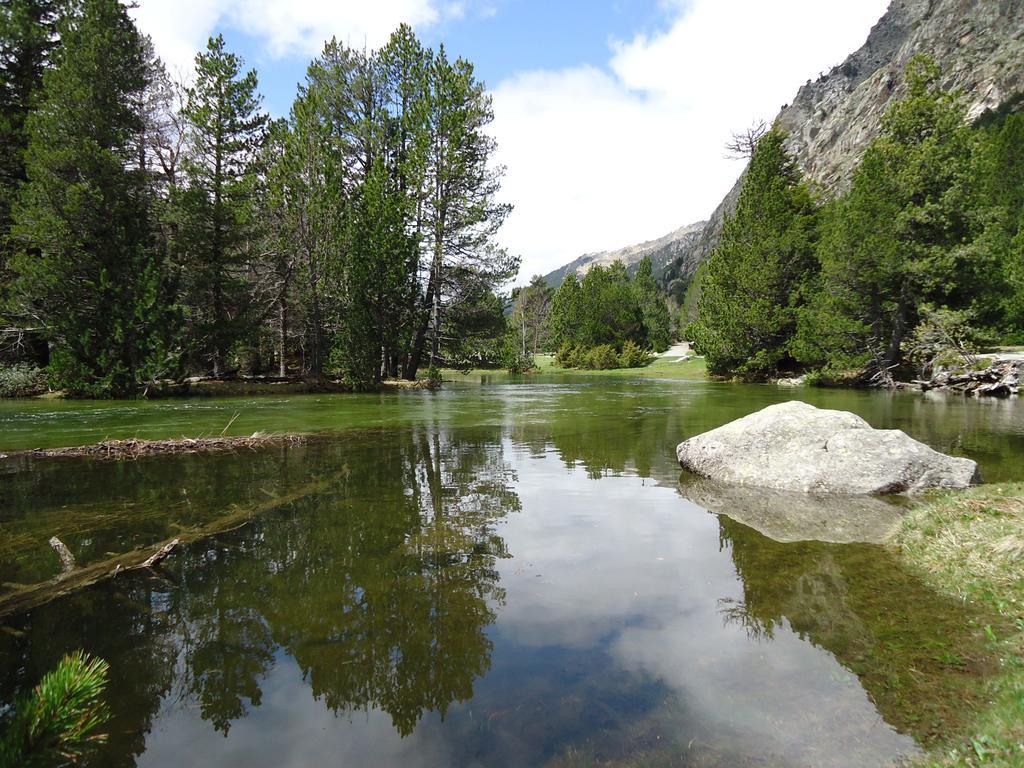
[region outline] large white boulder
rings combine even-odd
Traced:
[[[876,430],[854,413],[816,408],[803,402],[793,401],[774,405],[682,442],[676,450],[681,467],[702,476],[729,483],[817,494],[863,494],[916,493],[932,488],[964,488],[980,480],[975,461],[940,454],[898,430]]]

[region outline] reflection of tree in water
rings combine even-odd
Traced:
[[[144,750],[144,737],[166,697],[197,704],[203,717],[223,732],[262,700],[261,685],[280,647],[296,660],[315,697],[338,713],[378,708],[389,713],[399,733],[408,734],[427,710],[444,714],[451,703],[471,697],[474,679],[489,668],[492,645],[485,632],[504,598],[495,560],[508,554],[495,526],[521,503],[511,486],[515,477],[502,456],[499,430],[447,433],[423,429],[403,432],[367,433],[284,452],[258,482],[271,488],[290,472],[341,478],[321,492],[266,515],[234,534],[188,547],[168,563],[177,574],[173,582],[132,575],[38,610],[24,621],[22,637],[0,636],[3,658],[0,699],[39,678],[69,648],[82,647],[112,662],[111,696],[117,715],[104,760],[127,765]]]
[[[939,596],[902,569],[891,553],[882,546],[866,544],[839,545],[813,541],[778,543],[725,516],[719,516],[721,545],[729,547],[743,589],[742,601],[721,601],[721,611],[726,621],[744,627],[753,639],[770,639],[780,626],[788,626],[801,637],[832,653],[840,663],[857,675],[887,722],[927,743],[943,734],[981,699],[977,675],[992,663],[981,628],[987,620],[972,614],[970,607]]]
[[[644,390],[643,402],[632,397],[629,390],[602,385],[599,391],[586,388],[551,395],[543,421],[518,423],[513,429],[512,437],[518,444],[530,447],[535,454],[540,454],[552,444],[567,467],[582,465],[590,478],[597,479],[607,474],[622,474],[632,470],[641,477],[660,476],[670,480],[678,476],[678,465],[673,459],[676,446],[682,434],[673,397]]]
[[[173,622],[161,607],[166,605],[166,582],[154,579],[132,579],[130,583],[112,583],[110,589],[85,591],[58,602],[48,604],[12,622],[0,632],[0,702],[11,701],[17,690],[33,685],[71,649],[82,648],[101,658],[116,660],[109,671],[109,689],[117,693],[107,698],[113,716],[104,730],[108,735],[108,743],[104,749],[103,765],[129,768],[145,750],[146,734],[150,731],[163,701],[174,685],[176,648]]]
[[[507,555],[503,541],[495,532],[495,523],[521,505],[508,484],[512,478],[497,442],[458,440],[448,435],[421,431],[410,434],[407,440],[351,457],[347,481],[317,500],[316,510],[280,522],[268,538],[265,565],[275,575],[268,581],[263,612],[273,631],[274,639],[295,657],[316,696],[336,711],[378,707],[388,712],[400,734],[409,734],[425,710],[444,713],[451,702],[471,697],[473,679],[488,669],[491,644],[483,630],[495,620],[494,605],[504,600],[494,560]]]

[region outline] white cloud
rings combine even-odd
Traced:
[[[429,26],[443,18],[454,18],[464,11],[461,3],[449,3],[440,8],[436,0],[307,0],[142,0],[133,13],[141,29],[152,36],[160,55],[174,67],[189,70],[195,53],[203,47],[207,38],[224,25],[236,28],[263,41],[269,56],[279,57],[291,54],[313,56],[321,50],[325,41],[333,36],[357,46],[377,47],[383,43],[398,24],[404,22],[417,26]]]
[[[607,70],[588,66],[520,74],[500,83],[494,93],[499,159],[508,169],[503,195],[517,206],[502,232],[503,243],[524,258],[520,281],[554,268],[587,251],[602,250],[653,238],[708,215],[728,190],[741,169],[737,162],[725,160],[723,146],[731,131],[744,128],[757,118],[771,119],[805,81],[836,64],[863,43],[871,26],[883,13],[888,0],[696,0],[684,3],[670,0],[662,4],[672,20],[664,32],[611,43]]]

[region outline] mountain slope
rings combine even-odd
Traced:
[[[557,289],[568,274],[574,273],[581,278],[594,264],[608,266],[616,261],[622,261],[626,266],[630,274],[634,273],[641,260],[645,257],[651,258],[655,278],[660,279],[667,266],[680,259],[684,259],[697,242],[707,223],[702,221],[682,227],[658,239],[609,251],[586,254],[551,272],[544,276],[545,283]]]
[[[917,53],[929,53],[941,67],[943,87],[961,90],[972,119],[1009,103],[1019,103],[1024,95],[1024,0],[894,0],[860,49],[821,78],[800,88],[792,104],[783,107],[775,120],[788,134],[787,145],[810,180],[825,196],[845,189],[865,148],[878,133],[881,116],[893,99],[902,95],[902,72],[909,59]],[[694,245],[677,270],[682,277],[690,278],[720,240],[724,217],[734,209],[743,179],[743,175],[716,209]]]

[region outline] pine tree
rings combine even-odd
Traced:
[[[1024,115],[1020,112],[1003,116],[981,132],[978,169],[985,205],[985,229],[976,244],[977,256],[989,267],[983,284],[985,288],[977,314],[980,321],[995,327],[997,337],[1005,335],[1012,342],[1024,338]]]
[[[850,192],[830,210],[818,254],[821,265],[821,283],[801,318],[797,355],[806,363],[825,367],[834,372],[865,370],[875,381],[888,382],[902,359],[903,342],[917,322],[919,306],[929,304],[956,309],[969,309],[993,273],[991,260],[977,258],[979,252],[969,246],[979,232],[972,135],[964,120],[964,108],[956,96],[938,88],[938,67],[924,55],[912,58],[906,69],[907,94],[884,114],[881,135],[870,145],[854,175]]]
[[[646,336],[646,344],[657,352],[667,350],[671,342],[671,320],[665,299],[661,294],[653,275],[653,266],[649,257],[644,257],[638,266],[637,272],[633,280],[633,288],[642,317]]]
[[[247,247],[254,235],[255,188],[260,154],[267,127],[267,116],[262,112],[255,71],[242,72],[243,61],[236,55],[226,51],[222,35],[209,40],[206,51],[196,56],[195,82],[188,90],[184,113],[187,123],[188,154],[183,165],[187,184],[176,203],[180,226],[179,246],[183,277],[183,298],[187,312],[188,343],[217,376],[222,373],[233,345],[243,336],[252,320],[249,313],[244,274],[249,257]]]
[[[687,330],[700,351],[706,356],[709,371],[716,374],[729,374],[752,379],[764,378],[787,364],[790,353],[790,343],[796,328],[796,314],[801,288],[814,270],[815,207],[793,159],[784,148],[784,135],[775,128],[758,140],[734,214],[726,221],[720,245],[711,256],[701,282],[699,317]]]
[[[43,82],[43,75],[56,42],[56,26],[61,3],[56,0],[9,0],[0,5],[0,287],[6,279],[6,267],[12,245],[9,239],[13,222],[13,212],[21,186],[26,181],[25,152],[28,144],[27,117],[38,100]]]
[[[388,169],[383,162],[377,162],[358,191],[350,222],[349,246],[342,304],[342,329],[340,346],[345,375],[352,384],[361,388],[378,383],[387,370],[387,364],[398,347],[402,316],[412,299],[415,275],[409,271],[409,264],[415,257],[419,245],[408,231],[408,201],[394,185]]]
[[[574,271],[566,275],[554,295],[548,321],[548,325],[552,340],[552,344],[555,348],[580,346],[583,342],[580,333],[582,322],[581,287]]]
[[[425,196],[423,207],[423,244],[429,255],[429,269],[412,347],[404,372],[407,378],[415,378],[429,332],[431,341],[430,360],[435,363],[440,353],[442,318],[446,296],[453,289],[455,280],[470,279],[498,286],[515,275],[519,261],[493,245],[493,237],[512,208],[496,200],[504,169],[493,167],[491,162],[496,146],[494,139],[485,131],[494,118],[491,99],[475,76],[472,64],[462,59],[449,60],[443,47],[432,57],[428,73],[428,133]]]
[[[61,45],[54,55],[53,67],[44,74],[44,91],[37,110],[27,118],[26,182],[16,216],[15,235],[26,250],[11,261],[16,275],[14,290],[17,311],[39,323],[53,346],[51,369],[57,384],[82,394],[129,393],[139,380],[153,374],[158,363],[161,310],[159,299],[161,263],[151,237],[145,177],[133,164],[142,121],[137,109],[145,84],[140,36],[118,0],[84,0],[76,13],[63,19],[60,28]]]

